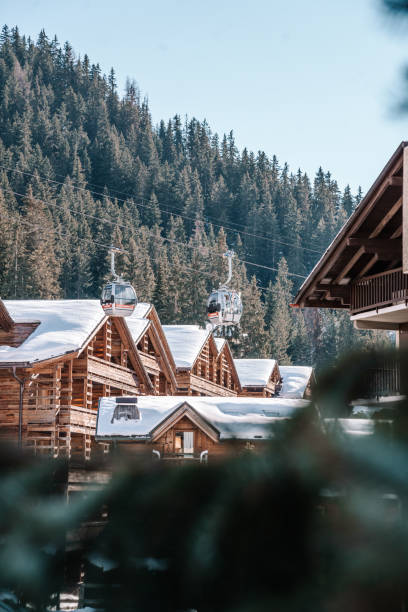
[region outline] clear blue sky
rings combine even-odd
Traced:
[[[402,90],[400,78],[404,63],[408,63],[408,29],[391,27],[379,9],[380,0],[285,0],[102,0],[0,0],[0,21],[11,26],[18,24],[21,32],[36,37],[42,27],[50,37],[56,34],[61,43],[68,39],[78,55],[87,54],[107,72],[113,65],[122,91],[127,76],[136,79],[142,92],[148,96],[154,123],[177,114],[206,118],[212,129],[220,134],[233,130],[239,147],[277,155],[281,162],[287,161],[294,172],[299,166],[313,176],[319,165],[330,171],[343,188],[348,181],[355,190],[360,183],[366,191],[400,141],[408,138],[408,117],[396,118],[392,110]]]

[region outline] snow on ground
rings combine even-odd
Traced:
[[[306,366],[279,366],[280,373],[283,380],[282,388],[279,394],[280,397],[291,398],[303,398],[308,384],[312,375],[312,367]]]
[[[167,396],[139,396],[137,403],[140,414],[140,420],[134,420],[116,419],[112,422],[116,399],[112,397],[101,398],[98,415],[96,436],[100,439],[116,437],[135,438],[149,438],[152,431],[169,416],[183,404],[187,403],[219,431],[221,439],[230,438],[248,439],[273,437],[273,425],[292,417],[300,410],[309,404],[305,400],[271,398],[215,397]]]
[[[85,343],[99,323],[103,320],[105,316],[98,300],[21,300],[15,301],[5,300],[4,304],[15,322],[39,322],[38,326],[28,338],[17,348],[4,346],[0,346],[0,362],[34,362],[59,356],[80,349]]]
[[[276,360],[270,359],[234,359],[235,366],[239,377],[240,381],[242,387],[255,386],[266,386],[276,364]]]
[[[163,325],[163,329],[177,368],[192,368],[194,363],[211,332],[201,328],[197,325]]]

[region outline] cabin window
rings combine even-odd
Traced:
[[[194,454],[194,432],[190,431],[184,431],[182,432],[175,432],[175,452],[185,454]]]

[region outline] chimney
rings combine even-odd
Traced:
[[[7,332],[11,330],[14,326],[14,322],[9,313],[4,303],[0,297],[0,328]]]

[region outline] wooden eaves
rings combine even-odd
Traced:
[[[294,300],[293,306],[306,307],[340,308],[349,309],[351,302],[351,283],[370,275],[382,273],[404,264],[408,272],[408,189],[403,190],[403,183],[408,185],[408,142],[402,141],[372,186],[302,285]],[[404,221],[407,227],[403,230]]]

